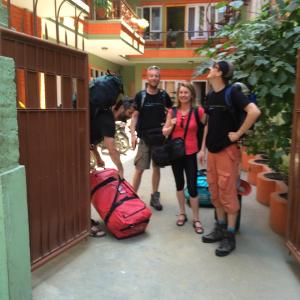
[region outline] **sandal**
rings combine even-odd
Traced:
[[[89,236],[92,237],[102,237],[106,235],[106,234],[103,230],[96,226],[92,226],[90,230],[90,232]]]
[[[193,226],[195,231],[197,234],[201,234],[204,233],[204,230],[200,221],[198,220],[194,220],[193,222]]]
[[[92,237],[102,237],[106,235],[106,234],[100,227],[100,222],[96,221],[92,219],[91,220],[91,225],[90,232],[89,236]]]
[[[176,223],[177,226],[182,226],[186,223],[188,219],[185,213],[181,213],[180,212],[179,217]],[[180,216],[182,216],[185,218],[180,218]]]

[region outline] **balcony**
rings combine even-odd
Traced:
[[[129,63],[127,56],[131,55],[135,55],[139,56],[143,54],[145,42],[140,32],[139,28],[133,20],[140,19],[135,13],[127,2],[123,0],[112,1],[112,8],[109,12],[103,8],[98,8],[91,4],[91,9],[90,18],[84,21],[84,28],[83,30],[86,41],[87,49],[90,49],[90,52],[100,56],[105,59],[124,65]]]
[[[118,64],[125,65],[129,63],[127,57],[129,55],[139,55],[143,54],[145,41],[138,32],[138,28],[134,27],[132,20],[137,17],[126,1],[112,1],[113,5],[111,10],[108,14],[102,9],[96,8],[91,5],[91,11],[88,2],[90,1],[72,0],[34,0],[30,1],[16,0],[8,0],[7,3],[10,19],[10,28],[14,28],[18,31],[37,36],[85,51]],[[28,10],[30,15],[28,18]]]
[[[156,63],[190,63],[188,64],[200,62],[201,58],[195,51],[198,48],[205,44],[209,38],[215,36],[215,31],[197,31],[151,32],[146,31],[143,36],[145,40],[145,50],[142,56],[133,55],[129,57],[130,61],[137,63],[153,63],[154,58]],[[214,42],[219,43],[225,40],[221,39]]]
[[[170,30],[166,32],[150,32],[148,31],[144,32],[143,36],[145,40],[145,48],[197,48],[207,42],[208,38],[215,36],[216,30],[210,31],[174,31]]]
[[[57,16],[58,11],[60,16],[64,17],[69,16],[74,16],[74,10],[76,9],[82,11],[84,15],[88,15],[90,11],[89,7],[85,1],[79,0],[26,0],[28,1],[20,0],[8,0],[7,3],[17,6],[17,7],[26,9],[34,13],[36,10],[36,15],[40,17],[53,17]]]

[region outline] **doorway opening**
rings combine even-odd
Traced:
[[[167,7],[167,14],[166,31],[167,29],[166,38],[166,46],[170,48],[177,48],[184,47],[184,35],[185,13],[185,7]]]

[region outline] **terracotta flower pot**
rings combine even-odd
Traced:
[[[270,202],[270,197],[271,193],[275,192],[276,188],[276,180],[266,177],[267,174],[272,174],[269,172],[261,172],[257,174],[256,181],[256,197],[257,201],[264,205],[269,206]]]
[[[255,185],[256,185],[256,182],[257,174],[266,170],[264,169],[267,162],[267,160],[259,159],[255,158],[248,161],[249,165],[248,175],[247,180],[250,184]]]
[[[246,150],[246,147],[243,146],[242,148],[241,165],[241,169],[244,171],[248,171],[249,169],[249,161],[250,159],[254,159],[255,157],[255,155],[253,154],[248,154]]]
[[[269,224],[273,231],[280,235],[284,237],[286,233],[287,217],[287,193],[283,193],[275,192],[270,195],[270,207]]]
[[[276,187],[275,191],[279,193],[287,193],[288,191],[288,187],[287,185],[284,181],[278,180],[276,182]]]

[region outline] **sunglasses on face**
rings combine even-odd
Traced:
[[[213,68],[219,70],[219,67],[217,63],[214,63],[211,68]]]

